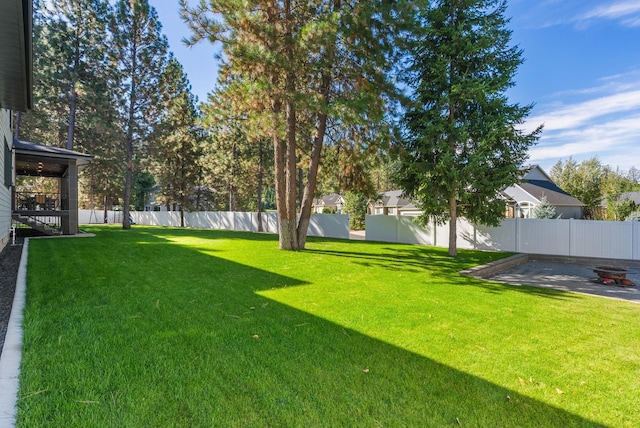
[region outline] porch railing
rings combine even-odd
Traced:
[[[61,193],[17,192],[16,191],[15,195],[15,200],[14,211],[59,211],[62,209],[61,198]]]

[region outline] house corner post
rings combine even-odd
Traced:
[[[62,208],[68,212],[68,216],[63,216],[61,220],[62,230],[62,234],[67,235],[74,235],[78,233],[78,170],[76,160],[70,160],[68,164],[67,170],[61,181],[61,186],[62,200],[66,200],[66,204]]]

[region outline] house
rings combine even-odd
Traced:
[[[12,111],[26,111],[32,107],[32,0],[0,0],[0,143],[2,147],[0,151],[0,175],[2,179],[0,186],[0,249],[4,248],[10,237],[12,218],[12,198],[14,179],[13,130]]]
[[[370,201],[368,205],[368,213],[372,215],[390,215],[413,216],[418,216],[422,213],[410,200],[403,197],[403,190],[391,190],[380,194],[378,199],[374,201]]]
[[[632,200],[636,208],[640,207],[640,192],[626,192],[621,194],[618,198],[618,201]]]
[[[13,112],[24,112],[32,107],[32,0],[0,0],[0,139],[3,146],[0,150],[0,174],[3,178],[3,182],[0,186],[0,249],[8,242],[13,222],[25,224],[46,234],[59,234],[72,235],[78,233],[78,172],[91,162],[92,156],[68,150],[20,140],[14,137]],[[34,176],[51,178],[57,181],[59,191],[50,193],[17,192],[15,186],[15,176]]]
[[[529,218],[534,207],[541,203],[543,196],[553,206],[560,218],[582,218],[582,211],[585,204],[562,190],[555,184],[544,170],[536,164],[523,169],[523,176],[520,183],[506,188],[499,196],[505,199],[507,204],[506,217],[511,218],[517,217]],[[423,213],[409,199],[403,198],[403,190],[393,190],[382,193],[376,201],[371,201],[368,206],[368,213],[372,215],[387,215],[418,216]]]
[[[517,217],[524,218],[530,218],[533,209],[545,198],[554,207],[559,218],[569,219],[570,218],[579,219],[583,217],[583,210],[585,204],[561,189],[556,185],[545,171],[538,165],[533,165],[523,169],[523,175],[520,183],[508,187],[501,192],[507,201],[506,218],[513,218]]]
[[[57,182],[57,191],[49,192],[17,191],[13,187],[12,208],[12,219],[18,223],[22,223],[47,235],[73,235],[79,233],[78,212],[78,175],[80,171],[90,164],[93,157],[90,155],[56,147],[41,145],[36,143],[18,140],[13,138],[14,176],[46,177]]]
[[[336,193],[332,193],[313,200],[312,205],[312,212],[315,213],[331,212],[334,213],[341,213],[344,207],[345,203],[344,198],[340,195]]]

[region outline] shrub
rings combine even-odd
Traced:
[[[557,215],[554,207],[550,204],[544,195],[541,200],[540,204],[536,205],[531,213],[531,218],[544,219],[552,219],[557,217]]]
[[[366,215],[368,199],[364,194],[355,192],[347,192],[344,197],[345,202],[344,211],[349,214],[350,228],[356,230],[361,230],[365,228],[365,215]]]
[[[625,220],[628,221],[640,221],[640,211],[635,211],[633,212],[632,212],[627,216]]]

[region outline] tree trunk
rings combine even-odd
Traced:
[[[285,217],[280,225],[281,245],[284,241],[283,249],[296,251],[301,249],[297,237],[297,213],[296,209],[297,203],[296,150],[296,114],[293,100],[287,100],[285,105],[286,115],[286,119],[285,168]]]
[[[315,193],[317,182],[317,175],[320,163],[324,137],[326,131],[327,113],[321,113],[318,118],[316,137],[314,139],[309,167],[307,175],[307,182],[304,188],[304,194],[302,200],[301,207],[300,218],[297,230],[299,244],[301,249],[305,247],[312,206],[313,198]]]
[[[279,248],[284,249],[289,249],[288,242],[285,238],[285,233],[284,228],[288,227],[288,220],[286,206],[285,166],[285,155],[286,145],[283,139],[279,135],[281,107],[281,102],[275,94],[272,98],[273,127],[272,134],[272,138],[274,149],[274,179],[279,235]]]
[[[72,150],[73,148],[74,137],[76,112],[77,106],[78,94],[75,87],[76,83],[73,82],[70,96],[69,105],[69,118],[67,138],[66,147],[67,150]]]
[[[296,251],[301,249],[297,237],[297,216],[296,207],[297,203],[296,156],[296,131],[297,127],[296,108],[293,96],[295,92],[295,71],[292,67],[286,71],[285,82],[285,97],[284,102],[286,126],[285,141],[280,145],[281,151],[279,156],[280,166],[283,170],[282,180],[285,188],[280,190],[284,194],[278,195],[282,198],[278,206],[279,216],[279,241],[281,249]],[[294,64],[294,51],[292,7],[291,0],[284,0],[284,24],[286,28],[286,54],[290,64]]]
[[[257,232],[263,232],[262,215],[262,198],[263,176],[263,142],[261,138],[258,143],[258,160],[257,183]]]
[[[456,196],[449,197],[449,209],[450,213],[449,228],[449,249],[448,254],[453,257],[457,256],[457,205]]]
[[[305,247],[313,200],[315,194],[317,183],[317,176],[321,159],[321,154],[325,136],[328,116],[327,112],[330,101],[330,96],[331,74],[329,67],[333,66],[335,55],[335,46],[331,46],[326,53],[326,64],[322,74],[320,93],[324,108],[318,115],[316,126],[316,134],[313,143],[311,156],[307,175],[307,179],[300,205],[300,218],[297,229],[297,237],[301,250]],[[333,3],[333,8],[336,13],[340,9],[340,1],[338,0]]]
[[[105,192],[104,199],[104,213],[103,220],[104,224],[108,224],[108,214],[107,195]]]
[[[73,149],[75,126],[75,122],[78,97],[77,87],[78,81],[77,75],[79,71],[80,61],[80,54],[79,37],[77,34],[75,38],[74,63],[73,72],[74,76],[71,82],[69,105],[69,116],[66,149],[71,150]]]

